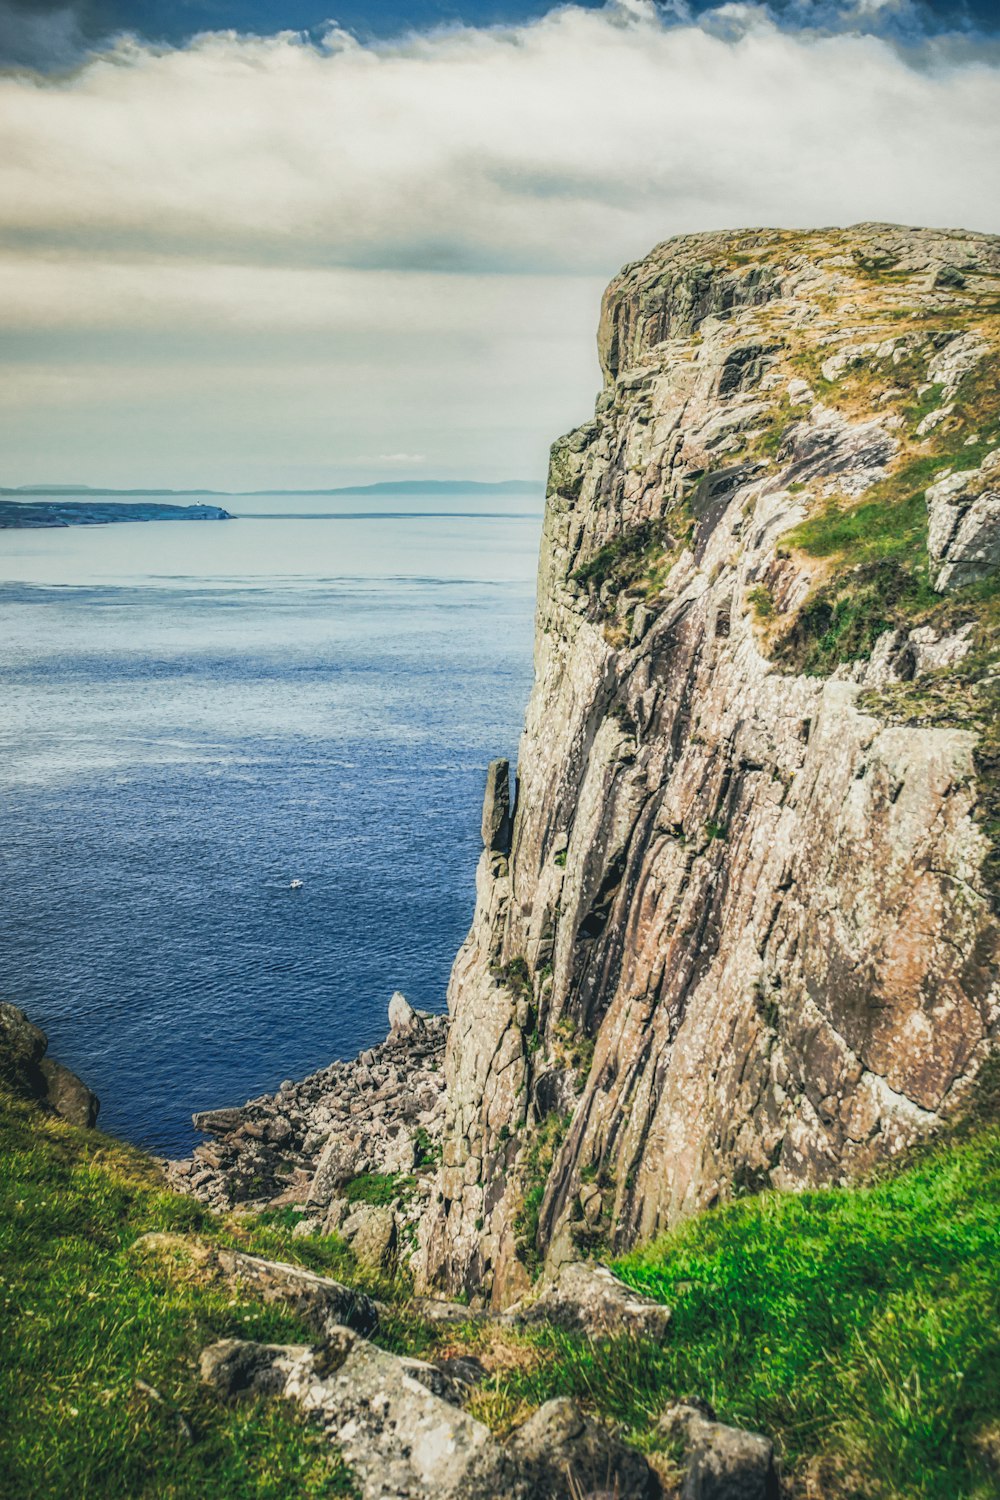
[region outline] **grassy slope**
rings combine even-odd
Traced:
[[[711,1399],[724,1419],[763,1429],[775,1438],[795,1494],[983,1500],[999,1492],[1000,1472],[989,1473],[989,1453],[1000,1451],[1000,1126],[977,1128],[873,1186],[790,1195],[769,1192],[700,1216],[662,1240],[621,1260],[616,1269],[630,1284],[674,1306],[672,1332],[664,1346],[593,1342],[553,1331],[531,1335],[520,1362],[496,1373],[475,1399],[478,1413],[498,1426],[518,1420],[528,1408],[555,1394],[577,1394],[628,1426],[644,1446],[657,1449],[656,1418],[670,1400],[694,1393]]]
[[[1000,1343],[996,1268],[1000,1262],[1000,1126],[994,1121],[968,1128],[900,1172],[868,1187],[746,1199],[703,1216],[618,1264],[625,1279],[674,1306],[672,1333],[663,1348],[626,1341],[594,1342],[549,1330],[519,1333],[488,1324],[441,1332],[401,1314],[382,1341],[418,1353],[479,1351],[492,1374],[473,1398],[476,1413],[501,1431],[551,1395],[572,1393],[628,1427],[643,1446],[656,1450],[655,1418],[670,1400],[693,1392],[709,1397],[725,1418],[763,1428],[775,1436],[797,1494],[983,1500],[998,1490],[983,1464],[1000,1446]],[[161,1190],[148,1158],[96,1133],[78,1131],[0,1098],[0,1465],[5,1497],[165,1497],[170,1500],[351,1494],[349,1477],[319,1435],[280,1401],[225,1407],[197,1381],[197,1357],[203,1345],[224,1336],[308,1342],[309,1334],[295,1316],[130,1253],[134,1239],[151,1228],[188,1232],[360,1280],[349,1252],[334,1239],[292,1239],[286,1225],[211,1216],[193,1201]],[[195,1431],[191,1442],[179,1431],[179,1411]],[[161,1403],[136,1381],[156,1387]]]
[[[202,1347],[220,1337],[239,1336],[286,1342],[310,1341],[302,1322],[274,1307],[144,1265],[128,1248],[146,1230],[190,1231],[289,1259],[302,1259],[301,1242],[266,1227],[249,1236],[210,1217],[193,1201],[159,1189],[149,1160],[96,1132],[86,1134],[41,1116],[32,1107],[0,1097],[0,1489],[6,1500],[138,1497],[154,1500],[351,1495],[347,1475],[326,1444],[290,1407],[276,1401],[226,1408],[198,1382],[197,1357]],[[333,1241],[327,1249],[311,1246],[313,1267],[342,1271],[350,1257]],[[193,1442],[180,1431],[178,1412],[191,1424]],[[149,1395],[136,1381],[152,1386],[163,1399]]]

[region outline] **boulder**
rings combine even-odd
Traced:
[[[515,1322],[526,1323],[545,1321],[564,1329],[599,1336],[629,1335],[659,1340],[663,1338],[671,1316],[670,1309],[652,1299],[633,1291],[603,1266],[586,1262],[563,1265],[553,1281],[544,1286],[535,1298],[518,1303],[508,1313]]]
[[[244,1120],[244,1111],[238,1107],[224,1107],[212,1110],[197,1112],[192,1115],[192,1123],[195,1130],[212,1135],[223,1136],[240,1127]]]
[[[71,1070],[45,1056],[47,1041],[45,1033],[31,1023],[23,1011],[8,1002],[0,1002],[0,1084],[49,1108],[73,1125],[90,1128],[95,1125],[100,1107],[100,1100]]]
[[[46,1035],[30,1022],[23,1011],[8,1002],[0,1002],[0,1082],[15,1092],[36,1098],[46,1090],[39,1066],[47,1046]]]
[[[71,1124],[85,1128],[93,1128],[96,1122],[100,1106],[98,1098],[74,1072],[49,1058],[43,1058],[40,1064],[40,1070],[45,1083],[45,1101],[63,1118]]]
[[[327,1336],[330,1329],[345,1325],[360,1332],[371,1333],[378,1325],[378,1316],[374,1302],[364,1293],[301,1267],[265,1259],[235,1250],[222,1249],[217,1252],[218,1263],[225,1274],[254,1288],[266,1302],[280,1302],[300,1313],[319,1334]]]
[[[505,759],[496,759],[490,763],[487,773],[481,825],[482,839],[486,850],[506,856],[510,854],[511,834],[509,784],[509,762]]]
[[[423,1019],[413,1008],[400,991],[395,991],[391,997],[388,1008],[388,1016],[391,1034],[409,1036],[424,1029]]]
[[[339,1197],[334,1197],[329,1202],[322,1227],[323,1233],[328,1235],[339,1233],[345,1220],[349,1217],[351,1210],[351,1205],[346,1199]]]
[[[659,1488],[645,1458],[592,1418],[585,1416],[570,1398],[558,1398],[546,1403],[509,1437],[508,1451],[515,1456],[532,1488],[531,1493],[553,1500],[573,1500],[599,1492],[612,1494],[618,1500],[652,1500]]]
[[[370,1270],[379,1271],[387,1267],[394,1255],[397,1239],[395,1217],[392,1207],[379,1205],[359,1204],[343,1222],[339,1232],[362,1265]]]
[[[682,1441],[685,1449],[685,1470],[680,1500],[779,1500],[780,1487],[774,1461],[773,1444],[764,1435],[732,1427],[714,1420],[714,1414],[705,1402],[686,1401],[668,1409],[661,1418],[660,1429],[668,1436]]]
[[[499,1446],[484,1425],[437,1395],[411,1373],[406,1362],[356,1336],[348,1329],[333,1330],[326,1346],[316,1352],[300,1346],[271,1346],[228,1340],[204,1350],[201,1361],[202,1378],[230,1399],[248,1391],[283,1395],[319,1421],[349,1465],[362,1500],[524,1500],[534,1500],[512,1457]]]
[[[328,1202],[342,1186],[358,1174],[358,1165],[362,1149],[361,1136],[336,1133],[330,1136],[320,1156],[311,1184],[307,1200],[309,1204]]]

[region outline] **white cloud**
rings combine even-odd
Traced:
[[[402,466],[408,468],[423,465],[426,461],[426,456],[422,454],[397,453],[375,455],[375,457],[363,456],[358,457],[355,461],[360,464],[372,464],[380,466]]]
[[[154,49],[129,40],[62,80],[18,74],[0,79],[4,145],[0,160],[0,316],[35,372],[33,389],[55,388],[88,338],[112,340],[99,359],[119,370],[142,367],[147,384],[178,363],[161,341],[189,335],[217,375],[218,453],[199,456],[218,464],[252,420],[241,379],[245,340],[262,359],[268,333],[279,340],[326,341],[322,379],[350,404],[350,366],[381,369],[385,402],[360,435],[370,453],[406,452],[391,403],[419,388],[432,443],[417,439],[433,465],[450,446],[459,464],[476,464],[483,432],[516,436],[508,472],[541,455],[549,421],[586,415],[575,403],[593,377],[592,342],[599,282],[670,233],[729,225],[834,223],[876,218],[1000,230],[1000,204],[986,190],[1000,152],[1000,69],[993,54],[946,36],[906,47],[850,29],[864,11],[883,11],[912,32],[912,7],[860,0],[847,29],[830,26],[831,7],[813,7],[827,29],[782,30],[760,6],[729,5],[696,23],[667,19],[645,0],[594,10],[567,8],[521,28],[458,29],[370,48],[334,31],[320,48],[289,34],[267,38],[208,35],[181,49]],[[441,390],[476,390],[483,394],[472,428],[450,425]],[[270,382],[263,364],[254,371],[261,401],[295,362],[283,343]],[[151,464],[157,452],[155,401],[140,420]],[[281,468],[281,433],[274,428],[271,463]],[[541,338],[553,343],[550,357],[532,357]]]

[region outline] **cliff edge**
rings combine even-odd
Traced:
[[[715,1201],[761,1188],[834,1182],[862,1172],[932,1129],[964,1094],[998,1027],[998,639],[1000,543],[1000,238],[867,224],[847,230],[712,233],[670,240],[614,279],[604,298],[598,339],[605,379],[593,419],[553,445],[539,572],[535,672],[511,816],[503,763],[491,768],[474,921],[451,976],[443,1169],[423,1230],[420,1272],[426,1285],[512,1301],[541,1267],[626,1248]]]

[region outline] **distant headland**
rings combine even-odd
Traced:
[[[0,529],[34,529],[130,522],[174,520],[183,521],[221,521],[234,519],[229,512],[218,506],[206,504],[179,505],[149,502],[111,502],[75,500],[42,500],[0,500]]]

